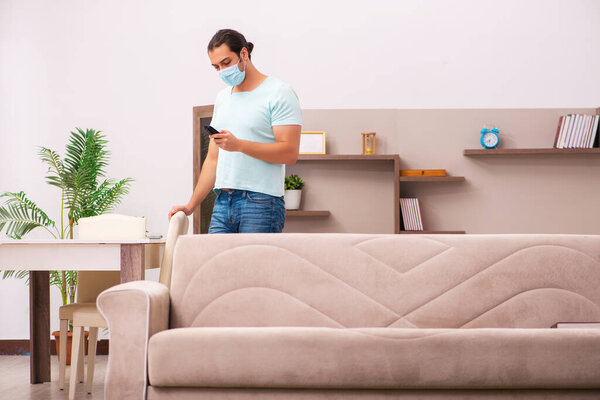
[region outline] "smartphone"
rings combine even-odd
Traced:
[[[205,130],[209,132],[209,135],[216,134],[217,134],[220,132],[213,127],[209,125],[204,125]]]

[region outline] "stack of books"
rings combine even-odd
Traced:
[[[574,114],[570,114],[560,117],[554,144],[554,148],[587,148],[598,147],[598,134],[600,115]]]
[[[418,198],[400,198],[401,214],[402,214],[403,230],[412,231],[423,231],[423,227]]]

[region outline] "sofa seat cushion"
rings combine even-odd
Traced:
[[[194,327],[173,329],[160,332],[150,337],[148,353],[148,372],[150,385],[160,387],[268,387],[291,388],[600,388],[600,329],[523,329],[505,328],[449,329],[374,328],[265,327]]]

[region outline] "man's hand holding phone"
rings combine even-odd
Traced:
[[[208,133],[210,138],[214,140],[215,144],[220,148],[224,150],[233,152],[236,151],[241,151],[241,146],[242,142],[234,136],[230,131],[224,130],[219,131],[209,125],[204,125],[205,129]]]
[[[216,134],[220,132],[219,131],[210,125],[204,125],[204,127],[206,131],[210,135]]]

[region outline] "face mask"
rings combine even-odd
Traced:
[[[238,67],[239,61],[237,64],[219,71],[219,74],[221,78],[227,85],[234,86],[241,84],[245,78],[245,74],[246,64],[244,60],[244,71],[240,71]]]

